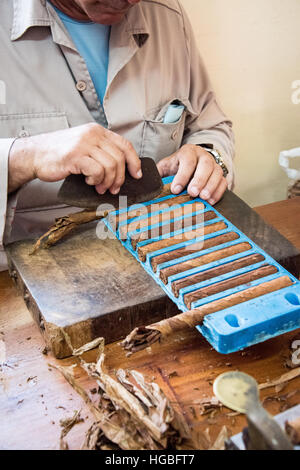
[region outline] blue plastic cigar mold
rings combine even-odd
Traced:
[[[196,328],[219,353],[226,354],[232,353],[290,331],[300,328],[300,282],[232,224],[216,210],[205,201],[199,198],[190,201],[175,206],[177,207],[200,202],[205,206],[200,211],[172,219],[174,207],[166,207],[151,213],[151,217],[166,212],[172,212],[169,220],[127,232],[124,240],[124,227],[130,222],[138,222],[149,217],[146,213],[138,217],[128,218],[115,227],[115,217],[126,213],[128,209],[122,209],[110,213],[104,221],[106,225],[120,241],[129,252],[135,257],[178,307],[183,312],[197,308],[201,306],[284,276],[288,276],[293,284],[285,288],[233,306],[206,316],[202,325]],[[254,281],[198,300],[192,303],[189,309],[185,303],[184,296],[189,293],[218,283],[252,271],[266,265],[271,265],[277,268],[276,273]],[[249,256],[254,254],[259,254],[263,256],[263,261],[210,279],[181,289],[178,298],[173,294],[172,283],[177,280],[189,277]],[[248,250],[223,259],[170,276],[166,285],[160,278],[160,270],[244,242],[250,245]],[[227,224],[225,229],[183,242],[179,240],[176,245],[148,253],[144,262],[138,256],[138,248],[154,242],[169,238],[181,233],[213,224],[220,222]],[[231,232],[235,232],[236,239],[232,241],[206,249],[196,251],[179,258],[158,265],[155,273],[151,261],[154,257],[210,239]],[[206,212],[214,212],[215,217],[210,220],[203,222],[203,218],[198,225],[185,227],[181,223],[181,228],[176,231],[170,232],[170,221],[175,222],[184,218],[202,214]],[[148,231],[153,230],[154,234],[152,238],[132,244],[136,236]],[[163,202],[178,196],[170,195],[145,203],[144,207]],[[155,229],[161,227],[161,231],[165,225],[167,233],[155,237]],[[170,183],[174,177],[164,178],[164,184]],[[140,208],[141,204],[130,207],[130,211]],[[187,194],[185,190],[181,195]]]

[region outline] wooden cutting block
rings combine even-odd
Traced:
[[[75,349],[99,336],[103,336],[108,343],[124,338],[134,327],[154,323],[162,319],[179,313],[175,305],[141,266],[111,234],[107,240],[99,240],[96,235],[97,222],[84,226],[56,246],[48,250],[41,250],[34,255],[30,255],[33,245],[31,241],[16,242],[7,247],[10,272],[22,294],[27,305],[44,336],[47,345],[58,359],[68,356],[71,352],[65,340],[63,329],[69,336]],[[261,217],[233,193],[227,191],[223,199],[216,207],[223,215],[296,277],[300,277],[300,254],[294,246],[273,228],[265,223]]]

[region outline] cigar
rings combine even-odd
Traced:
[[[217,223],[200,227],[196,229],[184,232],[172,237],[154,242],[138,248],[138,254],[141,261],[145,262],[147,254],[160,249],[166,248],[200,237],[204,236],[208,234],[227,229],[227,225],[223,222],[219,222]]]
[[[255,280],[263,278],[276,273],[278,270],[276,266],[267,265],[260,268],[236,277],[222,281],[207,287],[199,289],[193,292],[189,293],[184,296],[184,302],[186,306],[190,309],[192,303],[196,301],[216,294],[233,288],[245,284],[252,282]]]
[[[161,211],[157,214],[153,216],[153,211],[146,217],[142,219],[130,222],[131,219],[128,219],[128,223],[120,227],[120,234],[123,238],[127,238],[127,233],[133,231],[142,229],[151,225],[153,225],[177,218],[186,216],[190,214],[204,210],[204,203],[198,202],[177,206],[179,205],[165,206],[163,201],[161,204]],[[169,207],[171,209],[164,212],[161,212]],[[213,212],[215,218],[218,216]],[[201,217],[200,213],[198,217]]]
[[[75,230],[81,225],[89,223],[94,221],[99,220],[106,216],[106,213],[98,214],[96,210],[91,209],[87,209],[76,213],[73,213],[56,219],[54,224],[50,227],[48,231],[40,237],[34,246],[31,255],[35,254],[40,248],[46,249],[55,245],[59,241]]]
[[[178,196],[173,198],[167,199],[163,201],[146,206],[146,205],[141,204],[139,208],[130,210],[121,214],[119,214],[111,218],[111,222],[117,229],[121,222],[126,221],[133,218],[138,217],[158,211],[162,209],[166,209],[168,207],[177,206],[184,203],[194,200],[191,196],[187,195]]]
[[[228,308],[279,290],[292,285],[293,281],[287,276],[283,276],[273,280],[245,290],[202,306],[197,309],[191,310],[153,324],[145,327],[135,328],[125,339],[121,344],[124,349],[132,353],[142,350],[164,337],[185,329],[195,327],[202,324],[206,315],[221,311]]]
[[[239,234],[235,232],[230,232],[223,235],[211,238],[185,247],[180,249],[175,250],[156,256],[151,259],[151,264],[155,273],[157,270],[157,266],[160,264],[193,254],[198,251],[202,251],[210,248],[216,246],[224,244],[235,240],[239,238]]]
[[[172,290],[176,297],[178,297],[180,290],[186,287],[203,282],[207,280],[212,279],[221,275],[238,270],[242,268],[256,264],[265,260],[264,256],[260,254],[254,254],[226,264],[209,269],[204,271],[173,282],[172,285]]]
[[[215,251],[212,253],[195,258],[166,268],[161,269],[160,273],[160,277],[162,281],[166,284],[168,283],[168,278],[173,275],[181,273],[197,267],[211,263],[249,250],[251,249],[251,245],[247,242],[244,242],[230,247]]]
[[[216,214],[212,211],[207,212],[199,214],[189,217],[183,218],[177,221],[173,221],[168,224],[154,228],[150,229],[147,231],[137,234],[131,241],[133,248],[135,249],[138,242],[153,238],[161,237],[161,236],[193,226],[199,225],[203,223],[217,218]]]

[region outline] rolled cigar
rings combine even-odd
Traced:
[[[161,210],[162,207],[165,208],[182,204],[194,200],[191,196],[187,195],[179,196],[146,206],[141,204],[139,208],[130,210],[121,214],[116,215],[116,216],[111,218],[111,223],[115,224],[115,226],[117,229],[120,223],[127,220],[154,212]]]
[[[173,275],[190,270],[191,269],[216,261],[247,251],[251,249],[251,244],[244,242],[230,247],[215,251],[209,254],[198,257],[166,268],[161,269],[160,273],[160,277],[162,281],[166,284],[168,283],[168,278]]]
[[[137,328],[130,333],[121,344],[123,348],[131,353],[133,353],[146,348],[163,337],[167,336],[184,329],[188,327],[194,327],[202,324],[206,315],[221,311],[225,309],[245,302],[252,299],[280,290],[293,284],[292,280],[287,275],[273,280],[245,290],[232,295],[207,304],[197,309],[186,312],[145,327]]]
[[[155,273],[157,270],[157,266],[163,263],[186,256],[188,256],[198,251],[202,251],[210,248],[216,246],[224,244],[235,240],[239,238],[238,233],[234,232],[230,232],[223,235],[215,237],[193,244],[180,249],[175,250],[156,256],[151,259],[151,264]]]
[[[184,232],[172,237],[160,240],[138,248],[138,254],[140,259],[144,262],[147,254],[152,252],[158,250],[172,246],[200,237],[204,236],[208,234],[227,229],[227,225],[223,222],[219,222],[217,223],[200,227],[200,228]]]
[[[138,242],[157,237],[161,236],[180,230],[184,229],[190,226],[195,226],[203,223],[217,218],[216,214],[212,211],[199,214],[190,217],[186,217],[181,219],[177,221],[173,221],[168,224],[137,234],[137,237],[132,238],[132,245],[135,250]]]
[[[59,241],[77,228],[81,225],[89,223],[93,221],[102,219],[106,215],[105,213],[99,214],[96,210],[90,209],[86,209],[86,210],[64,216],[55,220],[55,224],[51,226],[47,232],[41,236],[35,244],[33,250],[31,254],[35,254],[41,247],[45,249],[55,245]]]
[[[170,220],[170,221],[175,218],[183,217],[196,212],[200,211],[204,209],[204,203],[198,202],[177,206],[179,205],[165,206],[163,201],[161,204],[161,211],[157,214],[153,216],[153,211],[146,217],[140,220],[128,221],[128,223],[120,228],[120,234],[125,238],[128,232],[141,229],[143,228]],[[167,208],[171,209],[164,212],[161,212]]]
[[[245,284],[252,282],[255,280],[266,277],[271,274],[275,274],[278,270],[276,266],[268,265],[244,274],[223,281],[204,288],[199,289],[193,292],[189,293],[184,296],[184,302],[186,306],[190,309],[192,303],[196,301],[216,294],[233,288]]]
[[[176,297],[178,297],[180,290],[184,288],[213,278],[245,267],[253,265],[260,262],[264,261],[264,256],[260,254],[254,254],[226,264],[201,272],[173,282],[172,285],[172,290]]]
[[[286,422],[285,428],[287,433],[293,444],[294,445],[300,445],[300,418],[299,418],[294,421],[290,422]]]

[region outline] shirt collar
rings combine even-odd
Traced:
[[[48,13],[46,6],[46,0],[13,0],[13,22],[11,34],[11,40],[16,40],[22,37],[29,28],[36,26],[51,26],[51,20]]]
[[[46,0],[13,0],[13,22],[11,34],[11,40],[13,41],[21,38],[29,28],[37,26],[50,26],[54,34],[57,28],[53,28],[54,24],[54,17],[50,15],[46,5]],[[120,29],[125,30],[128,34],[132,35],[138,47],[142,47],[148,38],[149,36],[148,28],[141,5],[139,4],[130,9],[122,23],[113,26],[112,29]],[[69,46],[73,44],[65,44]]]

